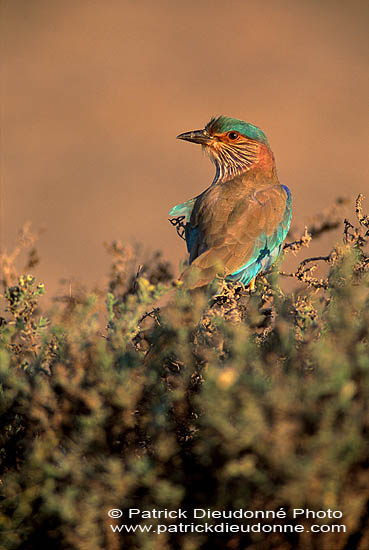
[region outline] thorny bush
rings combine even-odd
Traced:
[[[219,283],[206,294],[189,295],[174,283],[169,265],[157,255],[139,267],[133,250],[116,242],[106,246],[113,257],[107,296],[102,291],[89,294],[82,289],[57,298],[45,314],[39,302],[45,288],[30,275],[16,275],[15,264],[22,243],[31,249],[26,269],[36,264],[37,257],[28,228],[23,234],[21,243],[12,254],[1,253],[3,311],[0,320],[0,377],[1,547],[28,550],[44,546],[64,549],[150,550],[271,549],[369,549],[368,408],[369,380],[369,259],[368,254],[369,218],[362,212],[362,195],[356,201],[356,222],[344,221],[342,242],[324,256],[302,259],[294,272],[272,272],[258,278],[256,291],[251,296],[246,288]],[[302,531],[203,533],[179,532],[178,523],[154,518],[140,524],[167,524],[165,533],[113,532],[112,527],[126,523],[129,508],[171,510],[201,508],[215,510],[286,511],[285,520],[231,520],[234,525],[268,524],[304,525]],[[336,210],[318,219],[296,240],[285,245],[285,252],[300,253],[312,239],[339,225]],[[342,519],[292,519],[291,509],[341,510]],[[310,524],[344,524],[344,532],[311,533]],[[297,289],[286,292],[280,288],[280,276],[296,279]],[[122,509],[122,519],[110,519],[106,513],[113,508]],[[315,274],[318,263],[326,266],[325,273]],[[167,301],[162,308],[156,303],[165,293]]]

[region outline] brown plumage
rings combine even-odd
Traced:
[[[191,215],[190,226],[198,229],[198,236],[195,243],[191,248],[190,259],[191,264],[184,272],[181,277],[187,286],[194,288],[210,283],[217,274],[224,276],[232,274],[251,259],[256,249],[263,248],[260,235],[273,236],[276,229],[282,221],[286,207],[286,193],[279,183],[271,184],[265,181],[265,186],[261,187],[260,181],[248,186],[243,177],[239,177],[229,182],[210,187],[197,199]]]

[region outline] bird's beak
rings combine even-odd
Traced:
[[[212,142],[212,137],[209,135],[205,129],[201,129],[203,130],[197,130],[183,133],[177,136],[177,139],[179,139],[192,142],[203,145],[208,145]]]

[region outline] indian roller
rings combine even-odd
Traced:
[[[291,193],[287,186],[280,184],[277,175],[275,160],[266,136],[262,130],[252,124],[234,118],[221,116],[211,119],[204,129],[182,133],[176,138],[200,144],[215,165],[216,171],[214,179],[209,187],[199,195],[170,209],[169,215],[177,217],[185,222],[184,233],[189,255],[189,266],[180,277],[186,287],[192,289],[207,285],[218,275],[225,277],[226,281],[239,282],[253,290],[256,276],[266,271],[278,258],[290,226],[292,211]]]

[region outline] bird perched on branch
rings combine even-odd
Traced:
[[[216,168],[214,180],[206,190],[196,197],[174,207],[170,210],[169,215],[185,221],[184,234],[189,254],[189,266],[181,276],[186,288],[194,289],[208,284],[218,275],[225,277],[226,281],[240,282],[254,288],[255,277],[269,268],[276,260],[280,253],[290,225],[291,217],[291,193],[287,187],[279,184],[274,157],[265,134],[258,127],[237,119],[221,116],[211,119],[204,129],[183,133],[176,138],[200,144],[209,155]]]

